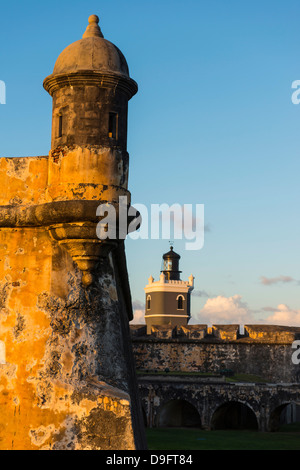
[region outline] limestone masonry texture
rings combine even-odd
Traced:
[[[299,365],[292,363],[292,343],[300,340],[300,328],[268,325],[245,325],[241,332],[239,325],[214,325],[210,328],[206,325],[170,326],[153,326],[147,335],[147,325],[131,325],[131,331],[134,353],[137,365],[140,397],[142,401],[145,422],[148,427],[165,426],[186,426],[201,427],[205,429],[225,429],[224,416],[235,429],[240,427],[244,418],[244,425],[260,431],[275,431],[279,429],[281,413],[290,404],[300,403],[300,378]],[[238,407],[244,407],[242,412]]]
[[[131,330],[134,352],[138,369],[146,371],[163,371],[167,369],[174,372],[197,372],[213,374],[218,374],[222,371],[229,370],[237,374],[247,374],[259,377],[267,382],[274,383],[280,382],[287,383],[298,383],[300,378],[299,366],[292,363],[292,343],[300,338],[300,328],[265,325],[245,325],[243,334],[240,334],[239,325],[213,325],[211,329],[204,325],[198,325],[171,327],[152,327],[151,334],[146,335],[146,326],[140,325],[132,325]]]
[[[121,52],[99,34],[98,17],[92,15],[85,37],[76,43],[76,56],[67,48],[52,75],[43,84],[53,98],[52,146],[48,156],[0,159],[0,340],[1,347],[0,368],[0,450],[70,450],[145,449],[146,445],[130,338],[129,323],[133,316],[123,240],[98,240],[95,227],[101,219],[95,215],[100,203],[118,204],[119,196],[127,196],[130,205],[128,186],[127,120],[128,100],[137,92],[137,85],[130,78]],[[90,70],[77,68],[79,57],[85,57],[85,63],[90,64],[89,54],[99,57]],[[118,120],[118,134],[111,135],[109,131],[110,113]],[[116,63],[108,62],[114,53]],[[64,63],[68,71],[61,69]]]

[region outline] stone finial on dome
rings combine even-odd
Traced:
[[[102,38],[104,37],[101,30],[99,26],[99,17],[96,15],[91,15],[89,18],[89,24],[84,34],[83,33],[83,38],[98,37]]]

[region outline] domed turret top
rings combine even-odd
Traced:
[[[60,55],[57,60],[53,71],[53,75],[67,74],[81,71],[106,72],[121,75],[129,78],[129,72],[128,65],[124,56],[120,50],[113,44],[109,41],[105,40],[99,25],[99,18],[96,14],[89,17],[89,23],[81,39],[66,47]]]

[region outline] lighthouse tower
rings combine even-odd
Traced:
[[[190,319],[190,301],[191,293],[194,288],[194,278],[192,274],[187,281],[181,281],[180,276],[181,272],[179,268],[180,255],[175,252],[171,245],[170,251],[163,255],[163,266],[159,280],[155,282],[152,276],[148,279],[148,284],[145,288],[146,301],[145,318],[147,326],[147,334],[151,334],[152,326],[183,326],[187,325]]]

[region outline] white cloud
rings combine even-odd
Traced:
[[[213,324],[238,324],[242,325],[253,322],[252,314],[246,303],[242,301],[242,297],[239,295],[235,295],[231,297],[219,296],[213,298],[209,298],[203,308],[198,314],[194,315],[191,321],[191,324],[201,323],[210,325]]]
[[[134,300],[132,303],[133,309],[133,313],[134,317],[132,321],[129,323],[134,324],[145,324],[145,307],[144,303],[143,303],[138,300]]]
[[[134,324],[139,324],[137,325],[145,324],[145,311],[143,310],[135,310],[134,313],[134,317],[132,321],[129,323]]]
[[[300,309],[292,309],[286,305],[284,304],[280,304],[274,311],[270,316],[265,319],[265,323],[277,325],[288,326],[300,326]]]
[[[260,314],[260,319],[254,317],[255,311],[250,309],[246,302],[243,301],[241,295],[236,295],[229,297],[219,296],[208,298],[203,308],[198,313],[193,314],[189,324],[193,325],[198,324],[205,324],[209,325],[216,324],[226,324],[224,325],[235,324],[243,325],[250,324],[267,324],[285,326],[300,326],[300,309],[293,309],[284,304],[279,304],[277,308],[271,307],[263,307],[259,313],[266,312],[270,315],[263,319]],[[137,301],[133,301],[134,318],[130,324],[145,324],[145,306],[143,302]]]

